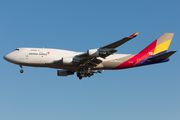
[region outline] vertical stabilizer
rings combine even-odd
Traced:
[[[168,49],[172,39],[174,35],[174,33],[165,33],[157,39],[156,47],[155,48],[153,56],[154,55],[155,55],[159,53],[166,52]]]
[[[147,57],[159,54],[164,53],[166,52],[170,44],[173,37],[174,33],[165,33],[157,39],[144,49],[138,54],[142,56],[141,60],[142,59],[143,59]]]
[[[136,66],[146,65],[151,64],[165,62],[169,61],[169,57],[177,51],[173,51],[167,52],[168,49],[172,39],[174,35],[174,33],[165,33],[157,39],[148,46],[142,50],[142,51],[137,54],[136,54],[132,57],[119,65],[113,69],[121,69],[128,68]]]
[[[138,61],[145,61],[143,60],[147,59],[157,56],[163,55],[163,59],[165,54],[166,56],[165,52],[166,54],[172,39],[174,35],[174,33],[165,33],[157,39],[144,49],[139,53],[135,56],[140,60]],[[139,63],[137,66],[141,64],[141,63],[145,64],[142,62],[136,62]]]

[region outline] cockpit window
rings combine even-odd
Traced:
[[[19,51],[19,49],[15,49],[15,51]]]

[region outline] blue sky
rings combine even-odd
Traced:
[[[89,1],[77,0],[75,1],[71,0],[63,1],[33,0],[29,1],[21,0],[0,0],[0,38],[1,42],[0,47],[1,62],[0,91],[0,120],[47,120],[51,119],[56,120],[103,120],[146,120],[179,120],[180,116],[180,91],[179,56],[180,46],[179,36],[180,32],[179,15],[180,11],[179,7],[180,1],[176,0],[154,0],[148,1],[138,0],[134,1],[130,0],[123,1],[113,0],[93,0]],[[40,68],[24,67],[24,74],[19,73],[19,66],[9,63],[3,59],[3,56],[17,48],[24,47],[54,48],[85,52],[87,49],[96,48],[103,46],[130,35],[135,32],[139,32],[139,35],[134,39],[118,48],[118,53],[137,53],[152,42],[161,35],[166,32],[171,32],[175,33],[173,40],[168,50],[178,50],[178,52],[172,56],[170,62],[155,65],[116,71],[106,71],[102,74],[98,74],[89,78],[84,78],[80,81],[76,76],[60,77],[56,76],[56,69]]]

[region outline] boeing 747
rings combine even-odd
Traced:
[[[90,49],[86,51],[88,52],[77,52],[65,50],[58,49],[36,48],[18,48],[16,49],[12,52],[4,56],[4,59],[9,62],[19,65],[21,68],[20,72],[23,73],[23,66],[40,67],[45,67],[58,69],[57,71],[57,75],[60,76],[65,76],[72,75],[76,73],[78,78],[81,79],[84,77],[90,77],[96,73],[100,73],[104,70],[114,70],[123,69],[141,66],[153,64],[166,62],[169,61],[169,57],[177,51],[171,51],[167,52],[169,46],[173,37],[174,33],[165,33],[161,36],[140,52],[136,54],[115,54],[113,53],[117,52],[116,48],[130,40],[134,38],[139,34],[135,33],[131,35],[108,45],[95,49]]]

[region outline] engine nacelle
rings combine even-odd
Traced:
[[[63,64],[68,65],[74,64],[73,63],[73,58],[62,58],[62,60],[61,60]]]
[[[73,75],[75,73],[67,70],[57,70],[57,75],[60,76],[64,76]]]
[[[94,57],[98,57],[100,52],[99,51],[98,49],[89,49],[88,51],[87,49],[87,54],[90,56]]]

